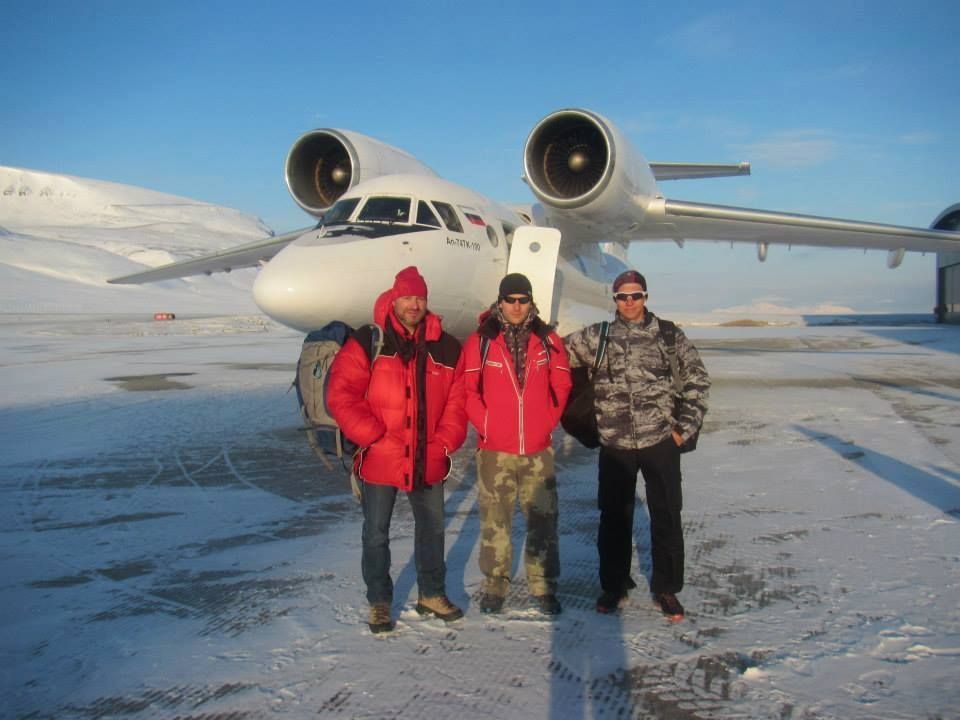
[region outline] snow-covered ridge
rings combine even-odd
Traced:
[[[110,286],[107,279],[238,245],[273,234],[260,219],[237,210],[128,185],[24,169],[0,166],[0,312],[70,312],[151,311],[160,307],[181,312],[253,311],[249,293],[253,271],[242,271],[226,276],[184,279],[148,286]]]
[[[0,166],[0,217],[6,227],[90,224],[100,226],[135,228],[152,222],[196,226],[212,232],[235,233],[254,238],[270,234],[270,229],[260,220],[237,210],[137,187],[110,182],[9,167]]]

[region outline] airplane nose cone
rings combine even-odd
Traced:
[[[391,285],[398,259],[380,243],[363,238],[352,238],[344,242],[330,244],[315,236],[303,236],[284,248],[261,269],[253,285],[254,301],[265,314],[283,325],[306,332],[319,329],[331,321],[339,320],[355,327],[371,321],[374,300],[381,291]]]
[[[286,270],[290,264],[283,258],[289,246],[274,257],[258,274],[253,284],[253,298],[258,307],[268,316],[284,325],[306,331],[312,328],[303,328],[301,316],[303,307],[310,304],[303,278],[300,273],[292,274]]]

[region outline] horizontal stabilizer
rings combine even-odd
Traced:
[[[736,164],[679,163],[663,162],[650,163],[650,168],[657,181],[687,179],[696,179],[750,175],[751,167],[749,162],[743,162]]]

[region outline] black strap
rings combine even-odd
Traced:
[[[675,391],[678,395],[682,394],[683,386],[680,376],[676,346],[676,327],[674,323],[668,320],[658,319],[661,335],[664,339],[672,374]]]
[[[370,345],[368,354],[371,365],[372,366],[373,361],[379,356],[383,343],[383,335],[379,325],[375,324],[369,326],[371,334]]]
[[[551,349],[551,344],[546,335],[542,335],[540,336],[547,358],[548,380],[548,386],[550,393],[552,403],[554,407],[559,407],[559,402],[557,396],[552,384],[549,380]]]
[[[384,342],[384,335],[380,326],[374,323],[364,325],[353,332],[353,336],[361,345],[364,349],[372,368],[373,361],[380,355]]]
[[[479,373],[478,390],[481,397],[483,397],[483,382],[485,365],[491,342],[490,338],[481,334],[480,336],[480,362]]]
[[[608,338],[608,332],[610,323],[607,321],[602,321],[600,325],[600,332],[595,359],[593,366],[593,372],[591,377],[593,377],[599,368],[605,354]]]

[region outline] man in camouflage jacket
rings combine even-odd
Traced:
[[[675,412],[675,393],[669,358],[657,317],[646,308],[647,282],[640,273],[630,269],[618,276],[612,285],[618,312],[609,326],[606,351],[594,378],[595,408],[600,438],[598,503],[600,519],[597,542],[602,593],[596,604],[598,612],[613,613],[636,585],[630,575],[637,472],[642,472],[650,517],[652,565],[651,592],[664,613],[675,620],[683,617],[684,609],[675,596],[683,587],[684,551],[681,520],[682,496],[679,446],[699,429],[706,411],[710,380],[698,353],[680,329],[676,329],[676,349],[682,386],[682,409]],[[597,323],[565,337],[571,367],[594,365],[602,327]]]

